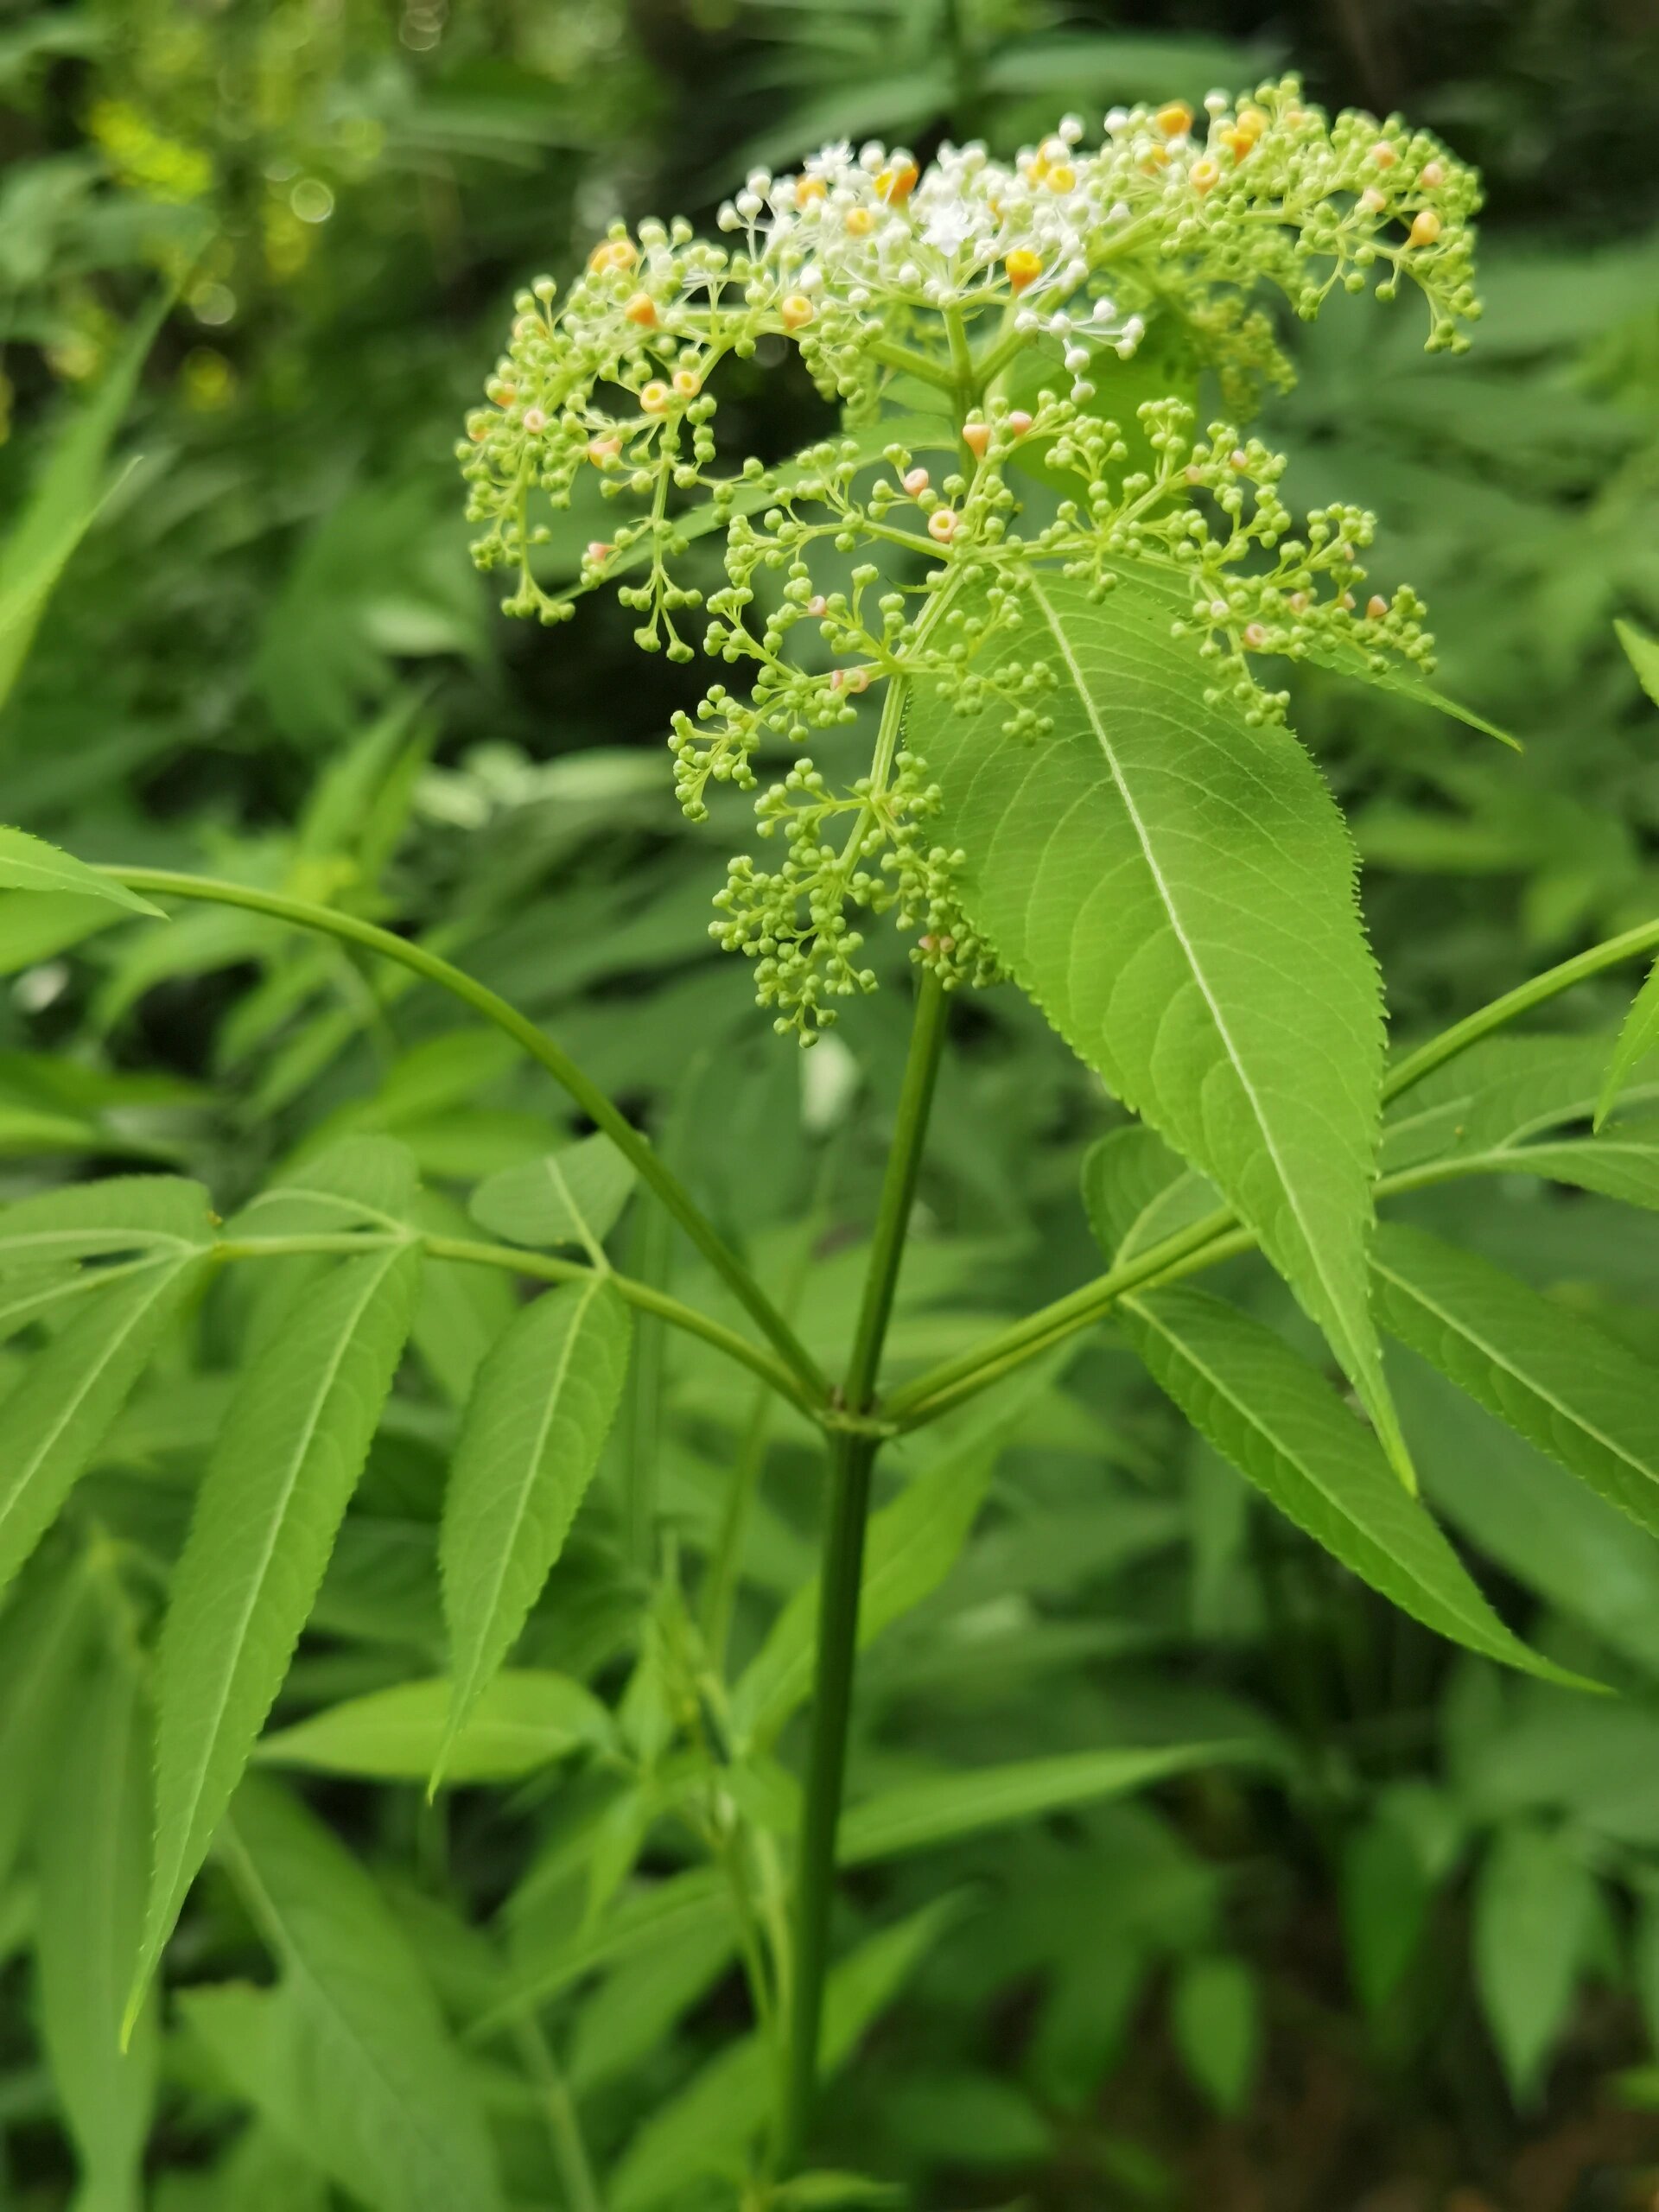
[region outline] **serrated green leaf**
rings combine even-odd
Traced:
[[[120,906],[105,897],[79,891],[0,890],[0,974],[10,975],[48,960],[98,931],[112,925],[120,918]]]
[[[596,1133],[543,1158],[505,1169],[480,1184],[469,1203],[473,1218],[493,1235],[518,1244],[534,1247],[581,1245],[597,1259],[604,1239],[621,1215],[637,1179],[637,1170],[602,1133]]]
[[[1325,787],[1292,734],[1204,702],[1204,667],[1171,629],[1160,594],[1126,578],[1097,606],[1080,582],[1045,576],[1027,598],[1024,622],[984,648],[985,675],[1012,657],[1045,659],[1058,681],[1043,700],[1054,729],[1033,742],[1004,737],[1002,702],[963,716],[951,702],[918,702],[912,737],[945,791],[938,835],[966,855],[960,880],[965,907],[1014,976],[1087,1065],[1224,1193],[1326,1334],[1403,1478],[1410,1475],[1370,1314],[1365,1258],[1378,1123],[1382,1044],[1380,989],[1357,911],[1353,848]]]
[[[1506,1664],[1555,1680],[1576,1681],[1529,1649],[1498,1619],[1430,1516],[1395,1482],[1370,1432],[1352,1414],[1319,1374],[1272,1332],[1205,1293],[1175,1289],[1123,1301],[1120,1325],[1153,1376],[1204,1436],[1300,1529],[1367,1583],[1436,1632]]]
[[[1476,1976],[1484,2012],[1515,2098],[1529,2101],[1571,2003],[1594,1908],[1593,1878],[1555,1832],[1528,1824],[1501,1829],[1481,1870],[1474,1891],[1474,1948]]]
[[[1382,1161],[1385,1173],[1409,1169],[1427,1162],[1516,1147],[1567,1124],[1589,1119],[1600,1094],[1610,1046],[1605,1036],[1543,1033],[1491,1036],[1431,1073],[1391,1108],[1384,1122]],[[1621,1106],[1640,1108],[1659,1103],[1659,1055],[1646,1065],[1630,1067],[1619,1099]]]
[[[10,1582],[51,1523],[107,1433],[165,1332],[200,1281],[207,1262],[194,1253],[183,1259],[167,1253],[140,1267],[119,1271],[30,1363],[20,1384],[0,1402],[0,1590]]]
[[[82,2170],[77,2212],[142,2212],[143,2154],[154,2100],[158,2050],[155,2007],[147,2006],[125,2050],[122,2047],[124,2013],[143,1929],[151,1829],[149,1718],[136,1670],[126,1658],[108,1656],[83,1689],[45,1815],[37,1856],[40,1885],[35,1942],[40,1982],[41,2032],[53,2081]]]
[[[106,1179],[44,1192],[0,1210],[0,1271],[37,1268],[42,1263],[105,1256],[129,1251],[181,1255],[207,1248],[214,1234],[208,1194],[200,1185],[172,1176],[144,1175]]]
[[[1659,1047],[1659,961],[1656,963],[1630,1008],[1607,1067],[1595,1112],[1595,1125],[1599,1129],[1615,1103],[1630,1072],[1642,1059]]]
[[[226,1232],[232,1236],[283,1236],[337,1232],[357,1227],[396,1230],[406,1224],[418,1190],[418,1173],[412,1152],[394,1138],[375,1135],[347,1137],[284,1169],[233,1217]]]
[[[772,2053],[765,2040],[753,2033],[728,2048],[638,2129],[611,2177],[606,2196],[613,2212],[648,2212],[670,2202],[688,2179],[737,2172],[746,2143],[760,2130],[767,2113]],[[847,2062],[864,2033],[963,1907],[961,1897],[947,1896],[868,1941],[831,1971],[825,1993],[821,2069],[826,2079]]]
[[[104,876],[48,842],[14,827],[0,826],[0,888],[25,893],[68,893],[80,899],[95,899],[135,913],[165,920],[162,911],[111,878]]]
[[[451,1694],[447,1678],[398,1685],[336,1705],[258,1741],[256,1755],[260,1762],[391,1781],[426,1781],[448,1737]],[[450,1783],[505,1781],[535,1771],[584,1747],[607,1742],[612,1732],[607,1710],[583,1686],[567,1675],[543,1670],[504,1670],[484,1688],[469,1717],[448,1748],[445,1772]]]
[[[239,1790],[224,1829],[226,1859],[283,1971],[282,1993],[292,2010],[273,2020],[266,2056],[288,2092],[283,2102],[302,2116],[308,2148],[353,2195],[384,2212],[496,2212],[502,2201],[492,2145],[460,2054],[445,2030],[436,1999],[375,1883],[316,1818],[273,1783],[251,1777]]]
[[[1102,1252],[1111,1264],[1128,1260],[1166,1237],[1191,1227],[1217,1209],[1220,1200],[1214,1186],[1189,1169],[1153,1130],[1138,1124],[1115,1130],[1097,1141],[1084,1157],[1080,1180],[1085,1211]]]
[[[105,469],[108,448],[130,404],[143,361],[172,301],[165,292],[135,322],[124,346],[118,353],[89,401],[70,416],[58,434],[27,505],[0,548],[0,707],[16,685],[44,609],[75,548],[93,520],[105,494]]]
[[[449,1483],[440,1541],[440,1563],[452,1656],[452,1734],[458,1734],[516,1639],[554,1563],[594,1473],[619,1403],[631,1341],[629,1310],[607,1279],[596,1273],[589,1281],[560,1286],[525,1308],[483,1362],[463,1421]]]
[[[1620,619],[1614,621],[1615,632],[1647,696],[1656,705],[1659,705],[1659,643],[1629,620]]]
[[[1481,1404],[1651,1530],[1659,1530],[1659,1389],[1654,1370],[1592,1321],[1545,1297],[1485,1261],[1415,1230],[1389,1224],[1380,1232],[1373,1258],[1380,1317],[1389,1330]]]
[[[1330,672],[1429,708],[1459,721],[1517,753],[1526,749],[1516,737],[1475,710],[1441,692],[1404,664],[1374,665],[1357,651],[1347,652],[1332,646],[1314,645],[1303,648],[1294,658]]]
[[[872,1516],[868,1526],[858,1620],[859,1650],[938,1587],[960,1553],[988,1485],[1000,1440],[976,1441],[945,1452],[912,1478],[893,1502]],[[810,1692],[820,1588],[816,1576],[792,1596],[774,1621],[765,1642],[733,1688],[730,1715],[734,1738],[741,1744],[766,1744]]]
[[[162,1631],[158,1664],[156,1853],[138,1989],[154,1968],[279,1688],[314,1600],[406,1339],[420,1274],[417,1249],[391,1247],[347,1260],[297,1300],[280,1332],[243,1374],[209,1461]]]
[[[848,1866],[873,1863],[1061,1809],[1122,1795],[1204,1765],[1220,1764],[1240,1755],[1241,1746],[1220,1742],[1145,1749],[1107,1749],[1014,1763],[986,1769],[947,1774],[899,1786],[847,1808],[841,1820],[837,1862]],[[1260,1746],[1250,1746],[1243,1756],[1260,1760]]]

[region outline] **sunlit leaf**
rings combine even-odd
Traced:
[[[261,1739],[256,1754],[261,1762],[380,1779],[423,1782],[430,1776],[448,1733],[451,1685],[441,1678],[404,1684],[337,1705]],[[451,1784],[503,1781],[530,1774],[582,1748],[606,1742],[612,1732],[607,1710],[579,1682],[550,1671],[504,1670],[488,1683],[448,1749],[444,1772]]]

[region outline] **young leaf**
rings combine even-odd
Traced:
[[[451,1641],[454,1699],[443,1764],[483,1691],[512,1649],[554,1563],[594,1471],[620,1398],[630,1344],[629,1310],[603,1274],[559,1287],[526,1307],[483,1362],[463,1421],[448,1491],[440,1544],[445,1612]]]
[[[1606,1071],[1595,1112],[1595,1127],[1599,1130],[1632,1069],[1650,1052],[1659,1048],[1659,962],[1656,962],[1628,1013]]]
[[[435,1998],[377,1885],[317,1819],[274,1784],[251,1777],[239,1790],[225,1828],[226,1859],[283,1971],[283,1992],[293,2001],[288,2031],[274,2043],[313,2152],[353,2194],[382,2212],[494,2212],[502,2202],[492,2146],[460,2055],[446,2032]]]
[[[207,1469],[162,1630],[158,1665],[156,1851],[137,1994],[153,1970],[277,1691],[315,1598],[405,1342],[418,1281],[418,1251],[402,1246],[347,1259],[297,1302],[283,1328],[243,1375]]]
[[[648,2212],[671,2202],[690,2179],[737,2171],[745,2144],[759,2131],[767,2110],[771,2053],[764,2039],[753,2034],[730,2047],[639,2128],[611,2178],[606,2198],[613,2212]],[[925,1954],[962,1910],[961,1897],[949,1895],[866,1942],[831,1972],[825,1996],[821,2067],[825,2078],[846,2063],[866,2030],[886,2007]]]
[[[1410,1475],[1370,1315],[1365,1263],[1383,1049],[1379,984],[1359,921],[1351,842],[1318,772],[1291,734],[1204,701],[1204,669],[1187,644],[1171,637],[1167,602],[1125,579],[1097,606],[1082,582],[1045,576],[1026,597],[1024,622],[985,648],[985,675],[1012,657],[1046,662],[1058,681],[1044,700],[1054,729],[1033,744],[1004,736],[1001,700],[965,716],[950,702],[918,707],[916,740],[945,789],[940,836],[965,855],[961,882],[966,908],[1014,976],[1088,1065],[1225,1194],[1329,1339],[1402,1477]]]
[[[1529,2101],[1572,1999],[1593,1914],[1595,1885],[1589,1870],[1555,1832],[1529,1823],[1500,1830],[1481,1870],[1475,1892],[1474,1953],[1477,1979],[1484,2011],[1516,2101]]]
[[[41,1890],[35,1942],[40,1979],[41,2031],[52,2079],[78,2152],[82,2177],[78,2212],[142,2212],[142,2158],[150,2124],[157,2058],[155,2007],[147,2007],[125,2051],[121,2044],[124,2011],[142,1934],[150,1835],[150,1726],[137,1673],[125,1657],[107,1656],[83,1692],[73,1726],[64,1740],[56,1785],[48,1800],[37,1855]]]
[[[837,1853],[840,1865],[861,1865],[885,1859],[981,1832],[1148,1787],[1179,1773],[1236,1758],[1243,1747],[1218,1742],[1143,1749],[1103,1749],[941,1776],[895,1788],[848,1808],[842,1820]],[[1249,1746],[1243,1755],[1260,1760],[1260,1746]]]
[[[1530,1650],[1498,1619],[1428,1513],[1395,1481],[1371,1433],[1344,1405],[1325,1381],[1274,1333],[1205,1293],[1173,1289],[1123,1301],[1120,1325],[1153,1376],[1203,1435],[1307,1535],[1382,1594],[1441,1635],[1507,1664],[1555,1680],[1577,1681]]]
[[[446,1678],[401,1684],[336,1705],[260,1740],[255,1755],[263,1763],[391,1781],[423,1782],[429,1777],[448,1736],[452,1690]],[[470,1716],[448,1748],[445,1777],[453,1783],[506,1781],[533,1772],[584,1747],[607,1742],[613,1732],[607,1711],[586,1688],[569,1676],[550,1671],[504,1670],[485,1687]]]
[[[21,1382],[0,1401],[0,1589],[3,1589],[39,1541],[105,1437],[167,1330],[197,1284],[207,1262],[194,1252],[181,1259],[168,1253],[134,1269],[119,1271],[30,1363]]]
[[[1595,1323],[1546,1298],[1486,1262],[1421,1231],[1390,1224],[1379,1235],[1374,1257],[1380,1316],[1389,1330],[1478,1402],[1650,1529],[1659,1531],[1659,1395],[1653,1370]]]
[[[989,1483],[1000,1437],[947,1451],[912,1479],[895,1500],[871,1516],[867,1533],[857,1630],[860,1650],[934,1590],[950,1569],[967,1537]],[[774,1621],[766,1639],[733,1689],[730,1717],[734,1738],[740,1745],[768,1744],[810,1690],[815,1651],[819,1592],[817,1576],[793,1594]]]
[[[594,1255],[622,1212],[637,1178],[637,1170],[603,1134],[596,1133],[543,1158],[507,1168],[485,1180],[474,1193],[469,1207],[474,1221],[494,1235],[518,1244],[534,1247],[579,1245]]]
[[[1626,620],[1615,620],[1615,632],[1644,691],[1655,705],[1659,705],[1659,642]]]

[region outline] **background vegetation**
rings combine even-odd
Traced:
[[[1447,688],[1526,738],[1520,760],[1414,709],[1304,675],[1294,705],[1360,836],[1369,923],[1406,1038],[1659,907],[1659,728],[1611,629],[1617,614],[1659,624],[1659,31],[1641,0],[1070,7],[1027,0],[92,0],[0,10],[0,502],[20,513],[62,423],[124,406],[147,305],[180,285],[125,404],[124,468],[52,605],[0,725],[0,811],[88,858],[199,868],[420,926],[540,1019],[645,1123],[723,1224],[785,1285],[806,1245],[846,1259],[799,1323],[815,1349],[843,1342],[903,1048],[903,994],[885,991],[804,1057],[755,1019],[742,965],[700,949],[725,842],[677,814],[662,744],[681,672],[638,656],[613,607],[550,632],[502,623],[467,560],[451,448],[521,282],[566,275],[613,215],[708,212],[753,160],[786,162],[828,137],[987,135],[1005,151],[1071,109],[1301,69],[1321,102],[1407,111],[1486,171],[1485,317],[1466,361],[1424,358],[1414,318],[1338,311],[1294,340],[1302,382],[1268,413],[1298,505],[1357,498],[1380,512],[1379,582],[1409,578],[1431,602]],[[827,2110],[846,2160],[910,2179],[918,2205],[1581,2212],[1659,2201],[1659,1550],[1530,1448],[1404,1363],[1397,1378],[1429,1490],[1515,1626],[1627,1694],[1596,1707],[1454,1653],[1342,1577],[1194,1443],[1104,1334],[1013,1424],[980,1527],[943,1586],[868,1657],[856,1759],[866,1781],[1043,1751],[1225,1738],[1261,1743],[1271,1780],[1205,1777],[860,1878],[883,1916],[950,1887],[967,1901]],[[442,1191],[543,1149],[545,1095],[447,1006],[245,916],[204,909],[171,928],[29,945],[0,996],[0,1194],[124,1166],[178,1165],[234,1203],[281,1162],[350,1130],[395,1133]],[[78,2119],[35,1939],[67,1878],[30,1847],[34,1808],[76,1786],[62,1732],[88,1713],[67,1561],[88,1549],[141,1617],[178,1536],[224,1389],[213,1369],[157,1377],[130,1408],[60,1543],[0,1622],[0,2202],[71,2202]],[[893,1351],[930,1360],[1090,1271],[1077,1169],[1108,1113],[1095,1084],[1011,990],[977,997],[956,1020]],[[454,1411],[508,1293],[433,1271],[417,1349],[278,1715],[283,1721],[435,1663],[434,1512]],[[572,1810],[554,1791],[459,1792],[433,1815],[413,1788],[308,1786],[457,2015],[472,2004],[485,1929],[536,1954],[537,1881]],[[809,1571],[817,1488],[805,1438],[763,1433],[724,1373],[678,1357],[632,1410],[653,1440],[662,1511],[690,1554],[707,1545],[734,1453],[766,1454],[735,1631]],[[741,2017],[723,1961],[685,1948],[614,1968],[554,2017],[590,2139],[607,2156]],[[330,2202],[226,2057],[227,2026],[182,2004],[166,2032],[150,2162],[155,2212]],[[1659,1356],[1659,1220],[1519,1180],[1433,1201],[1463,1240]],[[536,1662],[613,1682],[637,1634],[640,1559],[613,1482],[594,1497],[531,1629]],[[757,365],[741,409],[755,450],[791,449],[824,415],[808,384]],[[258,1971],[256,1938],[224,1885],[185,1923],[181,1972]],[[502,2060],[486,2084],[507,2145],[539,2126],[535,2069]],[[1622,1009],[1619,980],[1560,1014],[1604,1029]],[[572,515],[569,567],[596,525]]]

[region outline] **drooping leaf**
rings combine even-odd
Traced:
[[[1376,667],[1357,648],[1347,652],[1335,646],[1322,645],[1305,647],[1297,658],[1340,676],[1431,709],[1460,722],[1519,753],[1525,749],[1516,737],[1472,709],[1443,693],[1406,664],[1389,663]]]
[[[594,1255],[620,1216],[637,1179],[637,1169],[602,1133],[595,1133],[541,1159],[505,1169],[482,1183],[473,1195],[469,1210],[478,1224],[510,1243],[535,1247],[579,1245]]]
[[[126,342],[105,373],[91,399],[68,419],[58,435],[27,505],[0,546],[0,707],[16,685],[42,613],[75,548],[95,517],[105,494],[105,471],[109,447],[130,404],[143,364],[171,302],[164,293],[136,321]]]
[[[318,1820],[276,1784],[251,1777],[238,1792],[225,1830],[226,1860],[283,1971],[282,1989],[292,2009],[276,2023],[268,2049],[275,2073],[288,2082],[313,2152],[353,2195],[384,2212],[494,2212],[502,2202],[493,2150],[467,2074],[443,2024],[436,1999],[375,1883]]]
[[[1610,1045],[1602,1034],[1500,1034],[1490,1037],[1431,1073],[1390,1107],[1384,1122],[1382,1162],[1385,1173],[1409,1169],[1427,1163],[1515,1148],[1592,1114],[1600,1094]],[[1659,1055],[1644,1065],[1632,1065],[1621,1086],[1620,1106],[1643,1108],[1659,1103]]]
[[[983,1831],[1145,1788],[1198,1767],[1225,1764],[1241,1755],[1259,1760],[1260,1747],[1216,1743],[1143,1749],[1103,1749],[950,1774],[899,1786],[849,1808],[841,1821],[836,1859],[842,1865],[861,1865],[895,1857]]]
[[[43,1192],[0,1210],[0,1270],[35,1267],[44,1262],[70,1261],[132,1251],[181,1255],[205,1248],[213,1236],[209,1193],[200,1184],[163,1174],[105,1179]]]
[[[142,1933],[151,1831],[149,1719],[136,1670],[125,1658],[108,1656],[85,1686],[62,1747],[57,1784],[48,1800],[39,1851],[40,1900],[36,1931],[42,2037],[54,2088],[77,2149],[81,2171],[79,2212],[141,2212],[143,2155],[150,2124],[158,2050],[155,2006],[146,2007],[124,2051],[121,2044],[124,2014]]]
[[[1659,1530],[1659,1378],[1632,1352],[1591,1320],[1545,1297],[1484,1260],[1414,1229],[1390,1223],[1380,1234],[1373,1257],[1380,1316],[1390,1331],[1480,1403],[1650,1529]]]
[[[669,2202],[690,2179],[737,2172],[745,2145],[762,2126],[768,2107],[770,2052],[761,2037],[752,2034],[729,2047],[638,2129],[611,2177],[606,2196],[612,2212],[646,2212]],[[868,1940],[831,1971],[826,1990],[821,2055],[821,2071],[826,2079],[847,2062],[866,2030],[890,2002],[920,1959],[962,1910],[962,1899],[947,1896]]]
[[[200,1279],[207,1262],[188,1248],[183,1258],[168,1251],[143,1266],[117,1274],[31,1362],[21,1382],[0,1402],[0,1590],[10,1581],[48,1529],[113,1423],[137,1379]]]
[[[321,1582],[340,1521],[359,1474],[407,1335],[420,1273],[416,1249],[391,1246],[346,1260],[295,1304],[283,1329],[243,1374],[208,1465],[162,1633],[158,1669],[156,1850],[140,1984],[153,1969],[279,1688]]]
[[[448,1734],[451,1694],[448,1681],[439,1678],[400,1685],[338,1704],[260,1740],[256,1755],[261,1762],[390,1781],[423,1782],[429,1777]],[[591,1693],[569,1676],[548,1671],[503,1670],[486,1685],[448,1751],[445,1776],[453,1783],[505,1781],[533,1772],[583,1747],[606,1742],[612,1734],[608,1713]]]
[[[1082,583],[1045,576],[1027,598],[1023,623],[983,649],[986,675],[1010,658],[1046,662],[1057,680],[1043,701],[1054,728],[1033,742],[1004,736],[1001,702],[964,716],[950,702],[918,707],[913,739],[944,786],[940,836],[965,855],[961,879],[966,908],[1012,973],[1079,1055],[1233,1204],[1328,1338],[1402,1476],[1409,1473],[1370,1315],[1365,1263],[1382,1065],[1381,997],[1355,903],[1353,848],[1319,774],[1291,734],[1204,702],[1204,670],[1187,644],[1171,636],[1166,601],[1127,579],[1096,606]]]
[[[589,1281],[560,1286],[527,1306],[484,1360],[463,1421],[447,1497],[440,1546],[445,1611],[451,1643],[454,1694],[451,1731],[463,1729],[478,1699],[506,1656],[563,1547],[572,1520],[592,1478],[619,1402],[629,1349],[629,1310],[605,1276],[596,1273]]]
[[[1556,1679],[1573,1680],[1516,1638],[1495,1613],[1427,1510],[1395,1480],[1373,1437],[1319,1375],[1274,1333],[1206,1293],[1177,1288],[1125,1300],[1120,1324],[1153,1376],[1203,1435],[1307,1535],[1373,1587],[1437,1632],[1504,1663]]]
[[[69,891],[13,890],[0,890],[0,974],[11,975],[49,959],[121,919],[121,907],[105,895]]]
[[[1593,1910],[1593,1878],[1557,1832],[1531,1824],[1516,1824],[1501,1829],[1482,1868],[1475,1892],[1474,1953],[1477,1980],[1484,2009],[1515,2098],[1529,2102],[1571,2002]]]

